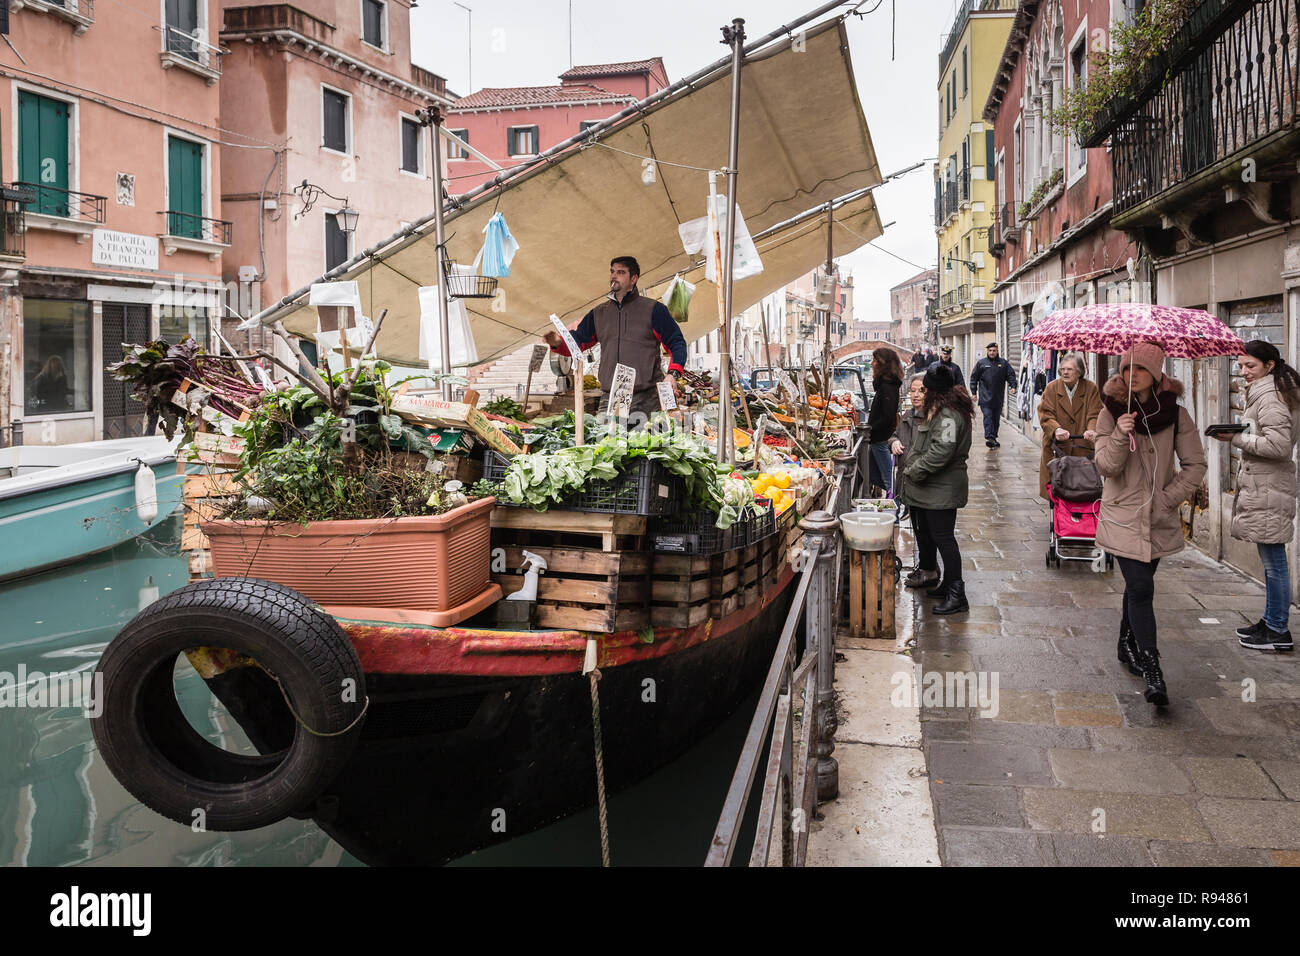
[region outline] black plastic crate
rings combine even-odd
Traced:
[[[747,544],[756,543],[774,534],[776,530],[776,519],[774,510],[770,505],[763,514],[756,516],[751,514],[747,516],[746,526],[747,530]]]
[[[745,544],[743,527],[738,523],[726,529],[716,528],[717,515],[707,509],[698,509],[679,516],[666,517],[657,521],[650,533],[654,550],[660,552],[703,555],[715,554],[741,547]]]
[[[655,516],[671,513],[679,497],[680,482],[658,462],[641,457],[635,466],[613,480],[592,482],[589,486],[565,499],[562,503],[549,505],[551,510],[570,510]],[[503,481],[509,465],[509,459],[492,450],[486,450],[484,457],[484,478],[489,481]],[[499,498],[497,503],[506,506],[516,506],[509,502]]]

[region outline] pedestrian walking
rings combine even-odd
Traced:
[[[1179,506],[1197,491],[1207,471],[1207,461],[1190,414],[1177,403],[1184,385],[1163,373],[1165,354],[1160,345],[1139,342],[1121,355],[1119,374],[1111,377],[1102,390],[1103,408],[1098,417],[1095,461],[1104,480],[1096,544],[1116,557],[1125,583],[1117,656],[1131,671],[1145,679],[1145,700],[1156,705],[1168,704],[1168,690],[1159,661],[1154,608],[1154,578],[1160,559],[1183,550],[1184,542]]]
[[[1008,385],[1013,394],[1018,390],[1015,374],[1009,362],[999,356],[999,348],[996,342],[989,342],[986,347],[986,355],[977,362],[970,375],[971,391],[978,402],[983,414],[985,442],[989,448],[1001,447],[997,437],[999,428],[1001,409],[1004,399],[1005,389]]]
[[[1101,395],[1097,385],[1085,377],[1085,366],[1082,357],[1071,354],[1060,359],[1058,377],[1046,386],[1037,411],[1042,431],[1042,451],[1040,459],[1040,497],[1047,500],[1048,464],[1053,459],[1053,440],[1057,442],[1064,455],[1081,455],[1089,451],[1096,438],[1096,425],[1101,406]],[[1081,435],[1085,438],[1070,440],[1070,435]]]
[[[870,448],[870,482],[883,489],[887,497],[893,493],[893,463],[890,450],[890,439],[899,423],[900,390],[904,373],[899,358],[893,349],[881,346],[874,350],[872,357],[873,396],[867,418]]]
[[[924,394],[923,382],[924,372],[911,374],[908,380],[908,396],[911,403],[900,411],[898,425],[890,440],[890,450],[896,462],[894,493],[900,509],[900,520],[911,515],[905,500],[905,486],[902,473],[904,452],[913,444],[917,429],[922,421]],[[908,587],[932,586],[938,583],[940,576],[937,560],[937,553],[931,540],[923,548],[919,542],[920,530],[913,519],[913,530],[918,538],[916,567],[903,582]],[[922,554],[928,555],[928,564],[923,563]]]
[[[965,388],[965,382],[961,370],[952,360],[953,346],[943,346],[941,349],[941,356],[929,367],[932,367],[937,364],[946,367],[952,373],[956,387]]]
[[[1288,625],[1291,594],[1286,544],[1292,539],[1297,508],[1297,468],[1292,452],[1300,436],[1300,374],[1283,361],[1277,347],[1261,339],[1246,343],[1238,362],[1247,386],[1242,421],[1247,430],[1237,434],[1217,434],[1213,436],[1242,450],[1242,456],[1230,530],[1232,538],[1256,543],[1265,574],[1265,613],[1257,623],[1237,630],[1240,645],[1261,650],[1292,651],[1294,646]]]
[[[905,501],[911,511],[918,549],[918,569],[937,568],[935,553],[942,560],[942,576],[938,585],[928,590],[927,595],[938,600],[934,613],[944,615],[970,610],[965,593],[960,551],[955,536],[956,511],[966,505],[968,497],[967,461],[970,447],[974,408],[969,392],[956,387],[951,373],[941,366],[928,369],[923,379],[922,415],[911,447],[906,449],[902,473]]]
[[[923,373],[928,366],[924,353],[918,349],[911,358],[911,371],[918,373]]]

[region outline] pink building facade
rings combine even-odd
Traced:
[[[457,100],[448,120],[448,128],[502,168],[510,167],[573,136],[587,126],[603,120],[668,85],[668,79],[660,57],[641,61],[573,67],[560,76],[560,85],[538,87],[484,88]],[[496,171],[469,153],[453,148],[448,166],[449,192],[460,195],[490,180]]]
[[[982,117],[995,129],[997,206],[993,226],[989,231],[989,250],[996,259],[994,298],[998,337],[1005,355],[1019,370],[1022,359],[1022,337],[1027,323],[1051,310],[1100,301],[1148,300],[1130,278],[1126,259],[1140,255],[1128,236],[1111,226],[1113,187],[1111,160],[1105,148],[1085,149],[1068,133],[1050,124],[1047,114],[1062,102],[1064,92],[1086,82],[1091,51],[1096,43],[1105,43],[1112,23],[1129,15],[1123,0],[1081,0],[1077,3],[1055,0],[1021,2]],[[1036,435],[1037,421],[1012,418],[1027,432]],[[1094,361],[1091,376],[1104,376],[1104,370]]]
[[[246,316],[313,281],[355,254],[430,213],[433,208],[431,127],[422,125],[417,114],[426,107],[451,105],[443,78],[410,62],[410,3],[400,0],[302,0],[298,4],[225,5],[220,40],[226,51],[221,103],[223,124],[229,132],[221,182],[224,207],[235,228],[225,261],[225,279],[242,290],[240,314]],[[249,334],[233,331],[239,320],[227,315],[228,336],[242,349]],[[357,211],[355,231],[347,232],[343,209]]]
[[[160,4],[155,0],[121,0],[98,13],[87,0],[10,0],[10,40],[27,63],[9,56],[0,79],[1,177],[5,185],[0,233],[0,444],[12,440],[15,422],[26,444],[54,444],[139,434],[145,421],[124,387],[102,371],[105,363],[121,359],[121,342],[205,335],[220,303],[223,257],[233,238],[221,203],[220,99],[223,59],[207,39],[215,35],[221,12],[207,0]]]
[[[923,347],[926,323],[929,312],[938,296],[938,271],[933,269],[923,271],[890,289],[890,317],[887,337],[895,344],[913,348]]]

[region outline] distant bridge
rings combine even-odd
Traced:
[[[902,362],[905,366],[910,362],[914,351],[882,339],[870,340],[850,343],[832,351],[833,362],[840,362],[855,355],[865,352],[869,353],[880,347],[887,347],[897,352]]]

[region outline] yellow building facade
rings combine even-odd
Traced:
[[[953,358],[966,375],[983,352],[985,341],[994,339],[996,327],[992,290],[995,278],[995,263],[989,252],[989,235],[996,211],[994,131],[980,119],[1014,19],[1016,0],[962,0],[939,55],[938,87],[939,158],[935,166],[935,222],[939,267],[939,297],[935,314],[939,344],[953,346]]]

